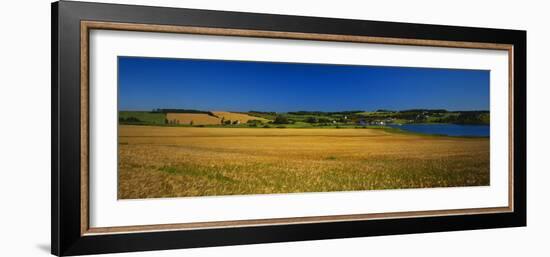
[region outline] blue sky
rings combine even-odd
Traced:
[[[368,66],[235,61],[156,58],[128,57],[118,57],[119,110],[141,110],[148,111],[158,108],[175,108],[204,110],[245,111],[253,110],[282,112],[295,111],[331,111],[388,109],[397,110],[420,108],[459,110],[489,110],[489,70],[469,70]]]

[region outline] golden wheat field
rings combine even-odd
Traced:
[[[120,125],[119,130],[119,177],[118,198],[123,199],[198,196],[341,191],[489,185],[489,138],[459,138],[436,136],[427,136],[397,133],[382,129],[307,129],[167,127]]]
[[[245,123],[250,120],[258,120],[263,122],[267,122],[268,120],[264,118],[252,116],[250,115],[239,113],[230,112],[218,111],[213,111],[212,113],[218,117],[218,118],[226,120],[230,120],[234,121],[237,120],[242,123]]]

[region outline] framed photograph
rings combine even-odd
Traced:
[[[52,254],[74,255],[400,234],[526,226],[526,31],[306,17],[62,1],[52,4]]]

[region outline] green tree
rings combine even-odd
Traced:
[[[315,117],[308,117],[305,121],[308,123],[317,123],[318,121],[319,120]]]
[[[282,115],[278,115],[275,119],[273,123],[276,124],[288,124],[290,123],[287,117],[286,117]]]

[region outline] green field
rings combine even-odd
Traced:
[[[120,111],[118,116],[119,118],[119,123],[124,124],[141,124],[160,125],[165,124],[166,115],[163,113],[159,113],[140,111]]]
[[[488,125],[490,121],[489,111],[455,111],[420,109],[397,111],[381,110],[372,112],[356,111],[330,112],[309,112],[303,111],[282,113],[249,111],[250,112],[217,112],[197,110],[160,109],[154,112],[136,111],[119,111],[119,123],[131,125],[149,125],[217,127],[234,127],[289,128],[314,128],[318,127],[333,128],[349,128],[396,124],[421,123],[442,123]],[[167,116],[176,117],[183,117],[187,115],[195,117],[204,116],[203,118],[220,118],[224,116],[226,123],[220,122],[190,122],[193,118],[181,118],[186,122],[170,122]],[[242,122],[235,124],[231,121],[232,117],[240,117]],[[257,117],[257,120],[243,119],[242,117]],[[225,113],[217,116],[215,113]]]

